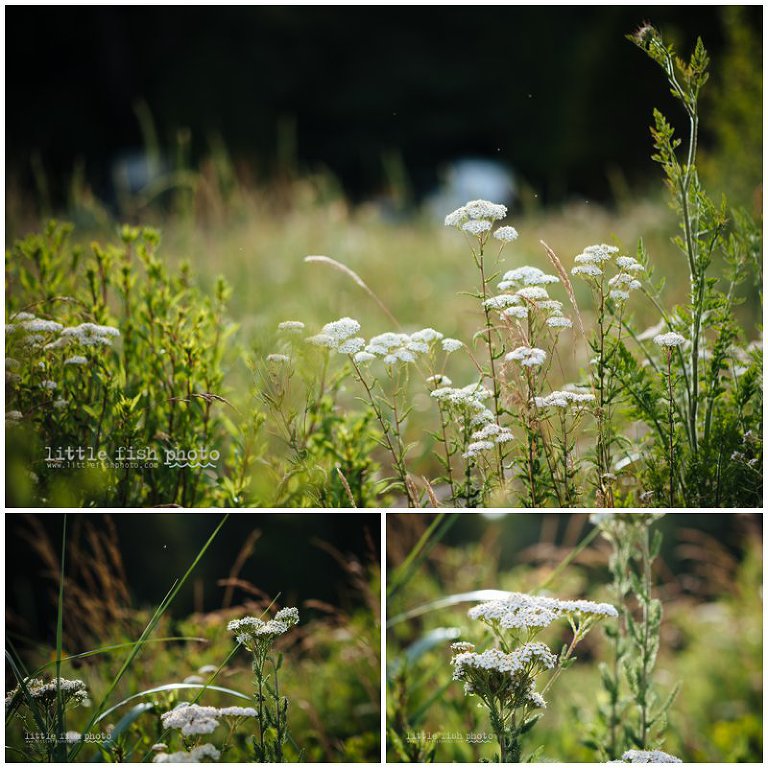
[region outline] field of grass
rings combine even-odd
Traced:
[[[541,208],[527,191],[516,209],[478,221],[488,229],[469,235],[466,213],[450,228],[438,216],[404,207],[397,199],[352,207],[326,175],[290,175],[265,189],[238,182],[237,168],[221,153],[197,171],[178,169],[147,193],[124,203],[122,218],[137,226],[120,226],[82,183],[74,180],[67,215],[75,230],[50,227],[27,216],[21,197],[9,196],[6,271],[7,440],[20,448],[9,461],[9,505],[356,506],[753,506],[762,495],[762,243],[757,202],[745,210],[717,206],[718,188],[704,190],[701,183],[724,178],[684,162],[696,155],[697,131],[681,132],[682,149],[661,114],[656,116],[655,156],[670,186],[606,206],[580,198],[555,208]],[[47,450],[75,446],[114,454],[123,447],[217,453],[204,473],[173,472],[161,461],[149,467],[50,465]],[[359,369],[352,354],[339,354],[339,339],[315,338],[340,318],[352,318],[348,336],[355,353],[382,333],[432,331],[429,344],[401,336],[419,352],[402,351],[409,362],[376,361]],[[440,386],[435,374],[449,378],[455,388],[481,385],[474,407],[491,397],[475,424],[433,393]],[[523,267],[542,271],[550,292],[545,303],[497,287],[503,275]],[[685,109],[695,109],[708,62],[698,48],[688,64],[677,62]],[[615,262],[598,279],[577,274],[589,248],[604,243]],[[520,303],[527,322],[483,309],[486,297]],[[573,386],[589,405],[562,409],[546,400]],[[498,257],[490,226],[514,227],[517,234]],[[503,449],[478,436],[489,418],[510,442]],[[539,346],[546,363],[519,363],[519,353]],[[438,343],[440,336],[461,341],[461,350],[444,355]],[[278,332],[285,321],[302,324],[298,337]],[[103,328],[95,341],[82,329],[90,323]],[[87,360],[89,377],[74,375]]]

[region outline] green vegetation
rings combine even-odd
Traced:
[[[161,222],[163,244],[155,227],[122,226],[114,243],[83,242],[79,230],[56,222],[15,242],[6,253],[6,287],[7,497],[10,506],[532,506],[751,507],[762,500],[762,346],[760,335],[762,239],[760,225],[747,210],[717,203],[704,191],[698,172],[700,94],[706,92],[708,57],[700,40],[688,61],[681,59],[653,27],[645,25],[632,39],[662,70],[688,124],[678,132],[660,111],[654,114],[654,155],[667,181],[669,209],[656,199],[628,201],[611,211],[583,202],[553,212],[529,208],[495,229],[507,208],[490,203],[464,206],[446,218],[463,234],[438,229],[425,217],[391,222],[371,206],[351,210],[326,176],[289,177],[266,191],[242,186],[221,147],[203,173],[180,168],[130,204],[133,218]],[[747,95],[714,114],[723,155],[706,157],[707,176],[718,180],[729,154],[729,126],[754,100]],[[735,14],[725,75],[759,89],[738,52],[754,44]],[[72,218],[102,234],[110,219],[88,192],[73,186]]]
[[[455,516],[389,514],[387,533],[389,572],[387,619],[387,746],[389,758],[408,762],[495,761],[511,753],[519,761],[596,762],[620,758],[631,750],[662,750],[687,762],[761,761],[762,755],[762,532],[760,515],[721,515],[717,523],[701,524],[697,516],[653,513],[597,513],[592,527],[586,514],[504,514],[489,520],[477,515],[445,525]],[[510,668],[522,642],[531,642],[547,644],[556,660],[551,670],[532,665],[500,674],[479,664],[490,652]],[[575,648],[567,619],[590,615],[599,621]],[[507,715],[501,727],[493,721],[502,701]],[[520,686],[534,676],[536,689],[527,696]],[[468,670],[474,674],[469,693],[455,679],[467,681]]]

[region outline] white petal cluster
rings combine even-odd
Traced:
[[[592,394],[573,391],[553,391],[550,395],[535,398],[535,404],[537,408],[557,407],[562,408],[566,408],[571,405],[580,406],[594,402],[596,397]]]
[[[153,759],[153,763],[200,763],[207,760],[212,761],[218,761],[221,755],[220,751],[212,744],[202,744],[188,751],[180,751],[172,753],[159,752]]]
[[[483,401],[492,397],[494,394],[480,384],[471,384],[463,388],[443,387],[434,390],[430,393],[431,397],[447,405],[471,412],[478,412],[486,410]]]
[[[430,352],[432,343],[443,338],[443,334],[431,328],[425,328],[411,334],[396,332],[386,332],[371,338],[366,346],[363,339],[350,339],[344,349],[354,353],[354,362],[359,363],[370,362],[380,357],[386,365],[394,365],[401,362],[406,363],[416,362],[418,354],[426,354]]]
[[[286,608],[277,612],[274,618],[266,621],[256,617],[247,617],[230,621],[226,628],[235,634],[236,640],[250,650],[264,643],[269,643],[275,638],[286,633],[292,627],[299,623],[298,609],[293,608]]]
[[[184,703],[161,716],[163,728],[180,730],[183,736],[190,736],[208,734],[212,733],[219,725],[217,708]]]
[[[504,226],[498,228],[493,234],[494,238],[502,242],[511,242],[518,238],[518,232],[513,226]]]
[[[527,305],[523,305],[519,306],[512,306],[505,309],[501,312],[501,316],[505,318],[526,319],[529,313],[529,309]]]
[[[600,277],[603,273],[599,266],[592,264],[585,264],[583,265],[578,265],[572,268],[571,273],[573,276],[586,277]]]
[[[532,683],[527,695],[528,702],[535,707],[543,709],[547,708],[547,704],[542,694],[535,690],[535,683]]]
[[[573,600],[565,601],[554,598],[542,597],[512,592],[506,600],[499,600],[482,603],[471,608],[468,613],[469,618],[503,629],[524,630],[545,628],[561,617],[568,616],[619,617],[615,607],[606,603],[598,603],[586,600]]]
[[[460,227],[469,220],[476,220],[493,221],[503,219],[507,214],[507,209],[505,205],[497,204],[484,200],[473,200],[449,214],[444,219],[445,226]]]
[[[218,708],[218,715],[222,717],[233,717],[237,718],[246,717],[257,717],[257,711],[251,707],[229,706],[231,707]]]
[[[576,256],[574,260],[578,264],[599,264],[611,260],[614,254],[618,253],[619,248],[605,244],[587,246],[583,252]]]
[[[84,323],[77,326],[65,328],[61,331],[61,337],[58,342],[53,342],[58,346],[62,346],[69,342],[75,342],[83,346],[108,346],[112,344],[112,339],[120,336],[119,328],[91,323]]]
[[[460,349],[465,345],[460,340],[452,338],[446,338],[442,340],[441,344],[443,351],[450,353]]]
[[[323,327],[320,333],[307,339],[308,342],[318,346],[326,347],[330,349],[337,350],[342,343],[357,333],[361,327],[358,321],[348,317],[344,317],[338,320],[328,323]]]
[[[658,750],[653,750],[649,751],[632,749],[634,750],[627,750],[622,756],[623,759],[609,762],[618,763],[681,763],[682,760],[665,752]]]
[[[621,256],[616,259],[615,263],[619,269],[629,272],[640,272],[645,271],[644,266],[637,261],[634,257],[626,256]]]
[[[573,323],[569,318],[559,315],[553,315],[548,317],[546,321],[546,325],[551,328],[559,329],[572,327]]]
[[[494,449],[496,445],[506,443],[514,439],[511,430],[506,427],[501,427],[493,421],[488,422],[482,428],[471,435],[471,441],[468,445],[466,451],[462,454],[464,458],[473,458],[482,452]],[[492,412],[488,411],[492,421],[493,416]]]
[[[520,299],[518,296],[510,294],[501,294],[483,301],[483,305],[486,309],[495,310],[502,310],[520,303]]]
[[[508,361],[516,361],[525,367],[531,367],[540,366],[545,362],[547,354],[544,350],[535,347],[521,346],[506,355],[505,358]]]
[[[270,362],[281,364],[290,362],[290,359],[288,355],[277,353],[274,353],[267,355],[267,361]]]
[[[26,320],[20,323],[20,327],[28,333],[53,333],[61,331],[63,328],[62,324],[53,321],[39,318],[33,318],[35,319]]]
[[[678,347],[685,343],[686,339],[680,334],[673,332],[668,332],[668,333],[656,335],[653,339],[654,343],[661,347],[670,348]]]
[[[559,278],[553,275],[548,275],[538,268],[529,266],[523,266],[506,272],[498,286],[499,290],[507,290],[512,287],[545,285],[559,282]]]
[[[554,669],[556,658],[544,643],[528,643],[508,654],[495,648],[479,653],[471,652],[461,653],[453,657],[452,662],[454,666],[454,680],[464,680],[468,669],[489,670],[512,676],[521,673],[527,673],[534,664],[546,669]]]
[[[69,680],[61,678],[57,678],[47,681],[35,678],[25,680],[25,685],[29,694],[34,699],[47,704],[55,701],[60,690],[65,703],[75,705],[88,703],[88,697],[86,685],[82,680]],[[19,685],[6,696],[5,703],[7,709],[18,697],[20,701],[27,701],[24,693]]]
[[[299,334],[305,328],[305,324],[300,321],[284,321],[279,323],[278,327],[278,331],[285,332],[291,334]]]
[[[476,220],[472,219],[461,224],[461,230],[469,233],[478,236],[490,230],[492,226],[491,222],[487,220]]]
[[[79,355],[75,355],[70,357],[64,361],[64,365],[85,365],[89,363],[86,357]]]

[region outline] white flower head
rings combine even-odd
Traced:
[[[359,331],[361,327],[358,321],[348,317],[344,317],[340,319],[326,324],[321,330],[321,334],[329,336],[333,341],[333,348],[337,348],[341,342],[353,336]]]
[[[172,753],[158,752],[153,759],[153,763],[200,763],[206,761],[218,761],[221,756],[220,751],[212,744],[205,743],[195,747],[188,751],[180,751]]]
[[[459,227],[469,220],[486,220],[493,221],[502,219],[507,215],[507,210],[504,205],[496,204],[483,200],[473,200],[452,212],[446,216],[444,222],[446,226]]]
[[[549,295],[546,289],[535,285],[520,288],[515,295],[527,301],[537,301],[549,299]]]
[[[521,365],[525,367],[531,367],[540,366],[545,362],[547,354],[544,350],[535,347],[521,346],[506,355],[505,358],[508,361],[516,361]]]
[[[284,354],[273,353],[266,356],[268,362],[280,364],[290,363],[290,357]]]
[[[546,323],[548,327],[557,329],[566,328],[572,327],[573,323],[569,318],[562,316],[554,315],[547,318]]]
[[[621,761],[615,762],[634,763],[681,763],[682,760],[665,752],[658,750],[647,751],[643,750],[636,750],[627,750],[622,756]]]
[[[483,306],[487,309],[496,310],[501,310],[520,303],[520,298],[515,295],[507,294],[503,294],[487,299],[483,302]]]
[[[62,324],[53,321],[37,318],[28,320],[21,323],[21,328],[29,333],[52,333],[61,331],[63,328]]]
[[[366,341],[361,337],[354,337],[345,340],[338,345],[337,351],[341,354],[356,354],[364,349]]]
[[[75,355],[63,361],[65,365],[88,365],[88,359],[81,355]]]
[[[505,309],[501,312],[502,317],[507,318],[524,319],[528,317],[529,310],[527,305],[522,305],[518,306],[512,306]]]
[[[463,342],[456,339],[450,338],[444,338],[441,343],[442,349],[446,352],[450,353],[456,351],[460,349],[464,346]]]
[[[305,328],[305,324],[300,321],[284,321],[279,323],[278,327],[278,331],[285,332],[291,334],[299,334]]]
[[[499,290],[506,290],[510,287],[515,286],[531,286],[551,284],[559,282],[559,278],[553,275],[548,275],[538,268],[529,266],[522,266],[505,273],[499,286]]]
[[[502,242],[510,242],[516,240],[518,237],[518,232],[513,226],[504,226],[498,228],[493,234],[494,238]]]
[[[685,343],[686,339],[680,334],[673,332],[668,332],[668,333],[656,335],[653,339],[654,343],[661,347],[670,348],[678,347]]]
[[[179,729],[184,736],[211,734],[219,725],[217,708],[184,703],[172,710],[161,715],[162,726],[166,729]]]
[[[592,277],[598,277],[603,274],[602,270],[597,266],[593,264],[581,264],[572,268],[571,274],[575,276]]]
[[[491,229],[492,225],[490,221],[470,219],[461,225],[462,230],[474,235],[479,236]]]

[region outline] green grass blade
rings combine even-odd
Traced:
[[[190,576],[210,546],[229,517],[229,513],[226,513],[211,535],[200,550],[190,566],[180,580],[176,580],[154,613],[138,640],[132,645],[131,650],[93,714],[83,733],[89,733],[102,713],[107,702],[125,673],[141,650],[158,623]],[[80,742],[71,755],[71,759],[76,758],[83,742]]]
[[[6,650],[6,658],[13,673],[17,680],[22,693],[33,715],[35,722],[41,733],[45,733],[47,730],[37,704],[31,695],[25,680],[28,679],[19,668],[8,650]],[[18,705],[10,708],[6,714],[6,727],[9,723],[13,716]]]
[[[57,712],[56,719],[56,741],[53,752],[56,761],[66,760],[67,750],[65,736],[66,732],[65,711],[61,686],[61,666],[63,639],[64,593],[65,564],[67,525],[67,514],[63,518],[62,543],[61,547],[60,572],[57,612],[56,647]]]
[[[459,518],[460,513],[440,513],[424,533],[401,565],[396,568],[392,576],[387,591],[387,597],[390,598],[406,585],[413,575],[420,564],[445,535]]]

